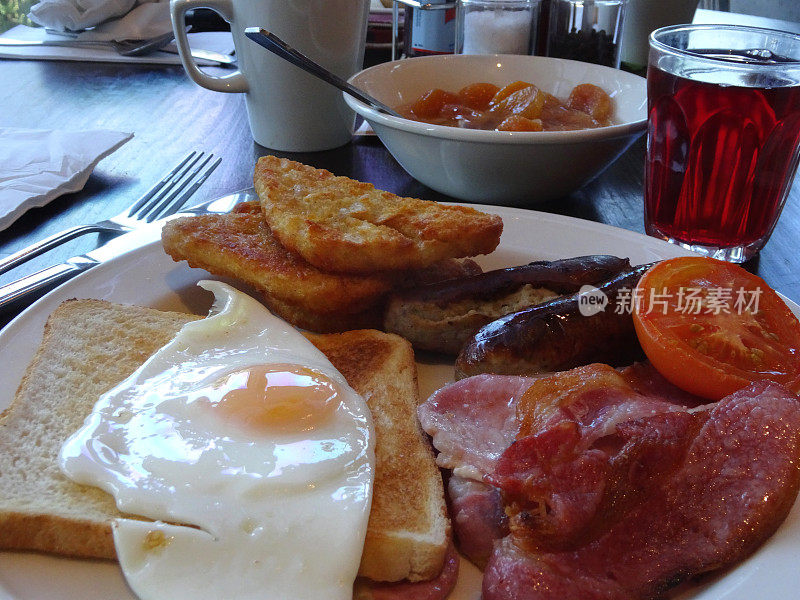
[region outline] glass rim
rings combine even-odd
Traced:
[[[691,50],[676,48],[657,39],[658,36],[683,30],[690,31],[711,31],[728,30],[740,32],[757,33],[792,40],[800,46],[800,35],[792,32],[744,25],[724,24],[680,24],[660,28],[652,31],[648,38],[650,47],[666,52],[718,65],[726,65],[727,67],[777,69],[795,68],[800,66],[800,59],[791,59],[787,61],[772,63],[760,62],[744,63],[724,57],[712,56],[697,53]]]

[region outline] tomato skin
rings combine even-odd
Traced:
[[[661,262],[649,270],[640,281],[634,293],[642,300],[634,307],[633,320],[639,341],[649,360],[664,377],[684,390],[712,400],[718,400],[758,380],[770,380],[784,385],[796,393],[800,392],[800,323],[777,294],[758,277],[733,264],[702,257],[682,257]],[[743,311],[713,312],[712,290],[743,290],[742,297],[757,295],[759,303]],[[680,290],[697,290],[704,303],[696,313],[680,309]],[[648,301],[659,297],[658,306]]]

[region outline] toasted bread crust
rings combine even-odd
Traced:
[[[77,557],[116,559],[110,522],[120,516],[111,496],[98,489],[73,483],[60,473],[56,456],[65,439],[79,427],[99,396],[133,372],[146,358],[169,341],[182,325],[199,317],[90,300],[64,302],[51,316],[46,325],[44,339],[19,388],[13,404],[0,416],[0,549],[33,550]],[[409,344],[397,336],[366,330],[331,336],[311,335],[311,340],[320,347],[373,409],[377,440],[376,484],[360,575],[383,581],[427,579],[440,573],[449,536],[441,477],[433,462],[432,451],[416,420],[416,368]],[[39,442],[26,447],[26,438]],[[29,461],[18,467],[15,461]]]
[[[371,330],[360,330],[334,335],[307,335],[345,377],[354,389],[364,396],[372,412],[377,439],[376,450],[376,470],[372,509],[359,574],[378,581],[424,580],[433,578],[440,572],[445,559],[449,534],[449,523],[443,499],[444,493],[441,476],[435,464],[433,453],[415,415],[418,403],[416,364],[410,344],[398,336]]]
[[[0,514],[0,549],[11,550],[36,551],[77,558],[94,558],[116,560],[116,554],[110,522],[101,522],[90,520],[82,520],[47,514],[33,514],[11,511]]]
[[[268,156],[259,159],[255,169],[254,182],[268,224],[280,243],[322,270],[349,273],[367,273],[375,271],[422,268],[444,259],[479,255],[493,251],[499,242],[502,226],[501,218],[466,207],[443,205],[435,202],[403,197],[375,189],[373,185],[357,181],[286,159]]]

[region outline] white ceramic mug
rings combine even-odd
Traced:
[[[262,27],[272,32],[290,45],[344,79],[362,69],[370,0],[171,0],[171,16],[181,60],[188,75],[198,85],[215,91],[244,93],[251,130],[256,142],[264,147],[282,151],[316,151],[334,148],[347,143],[353,135],[354,114],[346,105],[339,90],[305,72],[245,37],[244,30],[248,27]],[[212,76],[200,70],[191,56],[184,23],[186,11],[199,8],[208,8],[220,14],[231,26],[239,70],[221,77]]]

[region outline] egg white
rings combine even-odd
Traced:
[[[130,587],[141,598],[257,598],[350,599],[361,556],[370,508],[374,469],[374,436],[368,406],[315,346],[253,299],[220,282],[205,281],[198,284],[216,294],[211,316],[185,325],[170,343],[156,353],[125,381],[101,397],[81,429],[66,441],[59,456],[62,471],[75,482],[98,487],[112,494],[120,511],[133,517],[117,519],[112,528],[119,561]],[[192,401],[206,387],[237,368],[274,363],[300,365],[322,373],[335,383],[341,400],[330,418],[313,427],[253,432],[223,419]]]

